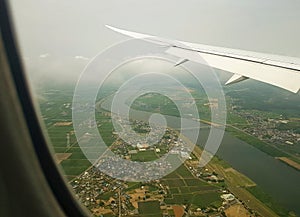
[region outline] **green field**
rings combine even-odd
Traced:
[[[132,109],[142,110],[144,111],[157,112],[162,114],[166,114],[179,117],[181,115],[180,114],[177,107],[174,102],[173,102],[167,97],[160,94],[151,93],[142,96],[136,99],[131,106]]]
[[[291,216],[287,209],[286,209],[276,202],[271,196],[266,193],[258,186],[253,186],[255,187],[245,188],[259,200],[280,216],[284,217],[288,217]]]
[[[148,150],[146,151],[141,151],[136,154],[132,154],[131,156],[131,160],[134,161],[138,161],[143,162],[152,161],[158,159],[158,157],[153,150]]]
[[[222,202],[220,198],[220,194],[218,191],[220,187],[213,185],[194,177],[187,168],[182,164],[178,169],[173,172],[162,179],[162,182],[169,186],[169,192],[168,196],[165,200],[165,203],[170,205],[181,204],[190,204],[196,207],[204,208],[210,206],[216,207],[220,206]]]
[[[245,109],[250,110],[250,109],[257,110],[264,112],[272,112],[273,114],[282,115],[286,117],[300,117],[299,108],[299,94],[294,94],[276,87],[253,81],[242,83],[235,85],[229,86],[224,88],[226,96],[230,96],[241,109]],[[247,91],[239,91],[243,89],[247,89]]]
[[[91,164],[88,160],[87,160],[85,156],[82,152],[81,149],[76,141],[75,135],[70,136],[70,146],[67,146],[66,139],[66,133],[71,131],[74,130],[70,127],[63,127],[59,126],[61,127],[53,127],[48,130],[48,134],[50,138],[55,153],[71,153],[71,155],[68,159],[64,160],[60,163],[65,174],[68,179],[71,179],[79,175],[92,165]]]
[[[55,153],[71,153],[70,157],[60,163],[63,171],[68,179],[72,179],[79,175],[92,165],[86,158],[82,152],[77,142],[77,141],[72,124],[65,126],[58,123],[66,123],[72,121],[72,111],[71,107],[73,92],[73,87],[69,86],[61,87],[62,86],[55,87],[54,85],[50,87],[44,87],[42,96],[39,100],[40,110],[44,123],[46,134],[52,146],[50,148]],[[67,141],[67,133],[69,136],[69,144]]]
[[[50,88],[46,86],[44,90],[43,89],[44,95],[39,101],[41,114],[44,120],[46,131],[51,144],[52,144],[51,148],[54,153],[71,153],[71,156],[67,159],[62,161],[60,165],[65,174],[68,179],[72,179],[79,175],[91,166],[91,163],[86,158],[78,144],[77,141],[72,124],[67,126],[57,124],[60,123],[72,122],[72,111],[71,106],[74,87],[70,87],[65,87]],[[115,140],[116,138],[113,134],[113,127],[110,116],[108,116],[106,111],[100,109],[95,112],[99,132],[102,138],[107,145],[111,145]],[[69,145],[67,141],[67,135],[69,135]],[[97,158],[97,153],[94,157]],[[103,94],[106,95],[110,92]]]
[[[139,202],[138,205],[139,216],[144,217],[158,217],[162,216],[162,213],[160,207],[159,201],[148,201],[144,202]]]

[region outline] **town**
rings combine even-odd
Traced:
[[[145,182],[134,182],[124,181],[125,177],[145,178],[148,173],[155,173],[155,171],[147,170],[147,168],[143,168],[139,171],[128,168],[122,168],[126,176],[121,176],[122,180],[111,178],[119,176],[117,167],[123,167],[118,160],[110,158],[100,159],[97,164],[91,167],[82,174],[70,182],[79,200],[96,216],[146,216],[147,212],[155,213],[159,216],[182,216],[185,214],[192,216],[226,216],[226,212],[235,207],[242,210],[246,214],[258,215],[241,201],[235,197],[233,193],[228,190],[223,177],[219,176],[216,172],[206,168],[199,168],[199,160],[196,154],[187,148],[186,142],[178,137],[178,132],[168,128],[159,143],[152,146],[148,145],[147,141],[138,141],[130,140],[131,144],[125,143],[122,139],[117,138],[110,148],[120,159],[139,162],[152,162],[168,153],[179,160],[182,164],[175,171],[160,179],[155,179]],[[149,125],[141,121],[132,120],[133,129],[146,134],[150,132]],[[160,172],[171,167],[167,162],[163,164],[154,164]],[[126,129],[126,125],[130,122],[122,119],[123,129],[122,133],[129,133]],[[108,175],[100,171],[107,171],[108,169],[112,172]],[[155,131],[160,129],[151,129]]]

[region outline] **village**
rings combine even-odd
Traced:
[[[282,117],[274,118],[265,117],[265,116],[254,111],[240,110],[234,110],[237,114],[245,119],[249,124],[244,130],[246,132],[254,136],[271,144],[286,145],[292,146],[293,145],[300,145],[300,132],[294,130],[298,128],[294,128],[289,129],[288,125],[293,121]]]

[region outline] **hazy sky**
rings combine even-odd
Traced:
[[[51,71],[51,75],[63,74],[67,75],[71,74],[78,75],[88,60],[113,43],[127,38],[107,29],[103,25],[108,24],[125,29],[167,37],[192,42],[220,46],[300,57],[300,30],[299,26],[300,20],[300,1],[296,0],[183,0],[179,1],[173,0],[154,0],[148,1],[138,0],[22,0],[13,0],[13,9],[22,52],[25,58],[26,66],[29,72],[44,75]]]

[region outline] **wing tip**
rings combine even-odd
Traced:
[[[134,32],[123,29],[117,28],[107,24],[105,24],[105,27],[109,28],[111,30],[127,36],[138,39],[149,39],[154,37],[156,36],[144,34],[142,33]]]
[[[121,30],[117,28],[107,24],[103,25],[107,28],[116,32],[119,32]]]

